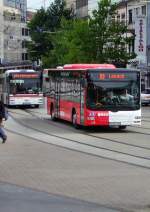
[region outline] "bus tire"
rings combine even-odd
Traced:
[[[119,129],[122,130],[126,129],[127,126],[125,125],[123,126],[119,126]]]
[[[77,114],[75,110],[74,110],[72,114],[72,123],[75,129],[79,129],[80,127],[77,123]]]
[[[39,108],[39,105],[37,104],[36,103],[35,108]]]
[[[52,121],[56,121],[56,117],[55,116],[53,104],[52,103],[50,112],[51,118]]]

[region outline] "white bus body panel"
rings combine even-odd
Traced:
[[[109,123],[110,127],[112,124],[112,126],[116,125],[116,126],[118,125],[123,126],[121,125],[126,126],[130,126],[128,125],[136,126],[140,126],[141,124],[141,108],[140,110],[132,111],[123,111],[113,112],[109,111]]]
[[[14,106],[17,105],[42,105],[43,103],[43,95],[41,96],[17,96],[19,97],[15,96],[10,96],[9,99],[8,105]]]

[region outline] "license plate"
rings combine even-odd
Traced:
[[[26,101],[22,103],[25,105],[31,103],[28,101]]]
[[[112,126],[120,126],[121,124],[121,122],[110,122],[109,125]]]

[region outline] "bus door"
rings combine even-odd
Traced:
[[[55,106],[55,113],[56,117],[60,117],[60,83],[61,83],[60,79],[56,79],[55,88],[54,104]]]
[[[85,98],[85,94],[86,80],[82,78],[81,77],[80,86],[80,123],[83,124],[84,124],[84,112]]]

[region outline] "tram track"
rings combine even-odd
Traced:
[[[96,138],[105,139],[108,141],[111,141],[117,143],[115,142],[120,143],[126,145],[131,145],[129,146],[137,147],[145,149],[145,148],[148,149],[150,149],[150,148],[146,148],[146,147],[137,145],[131,144],[116,140],[109,139],[105,137],[100,136],[92,135],[91,134],[86,132],[87,133],[83,133],[82,131],[82,134],[95,138],[94,137]],[[137,131],[133,130],[135,131],[128,130],[127,131],[131,133],[135,133],[143,135],[150,136],[150,133],[146,133]],[[36,110],[36,112],[34,111],[35,112],[28,110],[26,110],[26,112],[37,118],[40,118],[36,115],[34,114],[39,114]],[[131,126],[129,127],[134,128],[141,129],[150,130],[150,128],[141,127]],[[55,126],[58,127],[58,125],[53,122],[49,120],[44,120],[49,123],[50,123],[50,124]],[[73,132],[75,132],[77,131],[72,129]],[[39,113],[41,114],[43,113]]]
[[[25,111],[29,114],[33,116],[34,117],[44,120],[44,121],[49,123],[54,126],[58,127],[58,124],[56,124],[50,120],[45,119],[41,117],[42,118],[38,118],[40,117],[35,114],[41,114],[42,116],[42,113],[37,112],[33,112],[32,110],[32,112],[29,110],[23,110]],[[150,133],[146,133],[137,131],[133,130],[135,131],[127,130],[129,132],[140,134],[144,135],[148,135],[149,137]],[[130,126],[130,128],[142,129],[149,130],[150,130],[150,128],[146,127],[141,127],[143,126],[138,127],[134,126]],[[19,115],[24,116],[22,113],[14,112],[13,110],[13,113],[15,113]],[[85,133],[87,134],[85,135],[89,135],[93,137],[93,135]],[[141,121],[149,122],[150,122],[150,121],[144,120]],[[73,128],[72,131],[74,132],[76,132],[76,130],[73,131]],[[104,137],[99,137],[102,138]],[[67,127],[66,129],[68,129]]]
[[[50,142],[51,143],[48,143],[40,139],[35,138],[35,140],[39,141],[40,142],[49,144],[53,145],[74,151],[77,151],[86,154],[94,156],[108,159],[129,164],[146,168],[150,168],[150,158],[148,157],[141,156],[134,154],[127,153],[122,151],[118,151],[114,149],[104,147],[92,144],[87,142],[87,143],[74,139],[72,139],[62,136],[47,132],[44,130],[40,130],[36,128],[22,122],[23,121],[18,120],[11,115],[14,121],[18,123],[20,125],[24,127],[39,133],[55,138],[60,139],[66,142],[66,141],[71,143],[74,145],[78,145],[78,149],[71,148],[67,146],[62,146],[61,143],[54,144]],[[150,149],[150,148],[140,146],[132,144],[122,143],[121,141],[117,141],[112,139],[108,139],[104,137],[101,137],[93,135],[82,133],[78,133],[85,136],[86,136],[95,138],[99,140],[104,140],[104,142],[108,141],[112,143],[116,143],[123,146],[125,145],[136,149],[138,148],[139,150],[141,149],[149,151]],[[102,155],[100,155],[96,153],[98,151],[104,151]],[[23,135],[21,133],[15,132],[12,130],[8,130],[19,135]],[[88,149],[88,151],[82,151],[82,148]],[[27,138],[31,138],[30,136],[26,135]],[[109,154],[112,155],[112,154],[115,156],[109,156]],[[136,160],[139,162],[134,162],[134,160]],[[92,149],[93,152],[92,153],[90,149]],[[80,149],[81,145],[83,147]],[[106,152],[106,157],[105,155]],[[129,157],[129,161],[128,159]],[[133,159],[133,163],[132,161]],[[145,166],[144,164],[145,162]]]
[[[122,144],[128,146],[135,147],[147,150],[150,150],[150,147],[148,147],[137,145],[132,144],[121,141],[119,141],[115,139],[110,139],[102,136],[92,135],[92,134],[87,132],[87,129],[85,132],[85,130],[81,132],[81,130],[79,131],[78,129],[78,132],[80,132],[80,134],[85,135],[89,137],[100,139],[106,139],[104,140],[109,141],[115,143]],[[57,123],[50,120],[48,120],[44,119],[44,121],[56,127],[59,127]],[[32,111],[27,110],[25,110],[27,113],[34,117],[38,119],[41,119],[36,115],[31,112]],[[144,135],[150,135],[150,133],[143,133],[136,131],[132,131],[128,130],[128,132],[132,133],[136,133]],[[74,134],[75,132],[76,134],[77,130],[72,128],[71,130]],[[138,128],[147,129],[149,130],[150,128],[135,127]],[[20,113],[18,114],[24,116],[26,116]],[[68,130],[68,126],[66,129]],[[126,131],[122,132],[123,133]],[[38,113],[37,111],[36,113]],[[135,128],[134,126],[133,128]],[[115,130],[114,128],[113,130]]]

